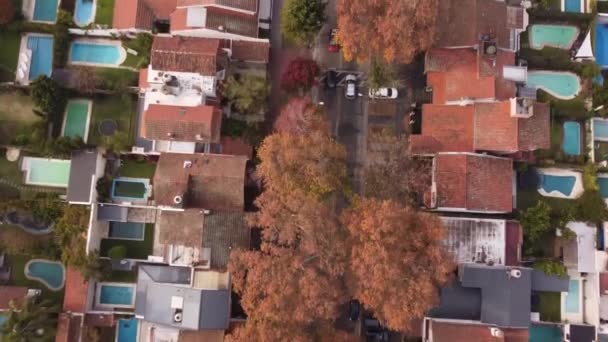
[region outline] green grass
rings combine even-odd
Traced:
[[[146,192],[146,188],[144,184],[139,182],[121,181],[116,181],[114,189],[114,196],[122,197],[135,198],[143,198]]]
[[[46,299],[57,305],[61,306],[63,301],[64,294],[63,290],[55,292],[51,291],[38,281],[30,280],[25,276],[24,269],[26,263],[33,258],[29,255],[15,254],[7,255],[7,262],[11,267],[11,276],[9,282],[10,285],[25,286],[29,288],[42,290],[42,299]]]
[[[521,211],[533,206],[536,205],[539,200],[546,202],[553,210],[565,210],[573,205],[575,201],[571,199],[567,199],[542,196],[537,190],[524,190],[517,188],[517,209]]]
[[[137,275],[136,271],[112,271],[110,275],[107,278],[108,281],[114,282],[118,282],[135,283],[137,280]]]
[[[36,108],[31,97],[20,91],[9,91],[7,92],[0,92],[0,144],[10,144],[17,135],[31,132],[31,126],[36,123],[42,122],[42,118],[34,114],[33,111]]]
[[[108,251],[113,247],[121,245],[127,247],[127,258],[140,259],[146,259],[152,253],[154,240],[154,224],[146,224],[145,229],[144,241],[131,240],[109,239],[102,239],[100,246],[100,256],[107,256]]]
[[[101,85],[104,89],[116,91],[122,91],[125,87],[137,86],[139,73],[128,69],[120,68],[95,68],[99,78],[102,80]]]
[[[112,26],[113,22],[114,0],[98,0],[97,3],[95,23],[97,24],[104,25]]]
[[[125,61],[121,66],[129,67],[139,69],[141,66],[144,57],[137,55],[138,56],[128,53]]]
[[[540,317],[541,321],[554,322],[561,322],[561,294],[558,292],[539,292],[539,307]]]
[[[136,101],[134,97],[129,95],[113,95],[111,96],[103,96],[95,98],[93,103],[91,124],[88,142],[93,145],[100,146],[104,144],[107,137],[102,136],[99,130],[99,126],[101,122],[107,119],[113,120],[117,122],[118,128],[117,132],[122,132],[126,133],[131,141],[133,140],[136,123]]]
[[[2,53],[0,53],[0,81],[15,81],[15,72],[17,68],[18,58],[21,39],[21,35],[17,32],[13,31],[4,31],[0,30],[0,46],[2,46]]]
[[[122,164],[119,170],[119,175],[124,177],[143,178],[152,179],[154,175],[156,168],[156,164],[145,161],[122,160]]]
[[[18,184],[22,183],[23,175],[19,168],[18,162],[11,162],[6,159],[6,150],[0,148],[0,177]]]

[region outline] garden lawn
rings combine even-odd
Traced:
[[[30,280],[26,277],[24,272],[25,264],[34,257],[29,255],[19,254],[8,254],[6,260],[7,264],[11,266],[11,273],[9,283],[9,285],[25,286],[29,288],[42,290],[42,298],[50,301],[55,305],[62,306],[64,294],[64,289],[56,292],[51,291],[38,281]]]
[[[113,22],[114,0],[97,0],[97,4],[95,22],[96,24],[103,25],[112,26]]]
[[[52,234],[36,235],[30,234],[19,227],[15,225],[9,225],[0,225],[0,247],[6,252],[16,254],[29,254],[40,250],[43,246],[47,244],[52,237]]]
[[[122,160],[122,164],[119,170],[119,175],[123,177],[141,178],[152,179],[154,175],[156,167],[155,163],[144,161]]]
[[[15,137],[22,133],[31,132],[30,127],[34,124],[42,121],[42,118],[34,114],[35,106],[31,97],[20,91],[11,91],[7,92],[0,92],[0,145],[5,145],[10,144]],[[1,59],[2,54],[0,54]]]
[[[0,30],[0,45],[2,48],[2,53],[0,53],[0,82],[13,81],[15,80],[15,72],[17,68],[18,58],[21,39],[21,36],[18,32],[5,30]]]
[[[522,211],[537,204],[538,201],[541,200],[545,202],[554,210],[565,210],[569,207],[576,206],[576,201],[571,199],[567,199],[542,196],[537,190],[524,190],[517,188],[517,210]]]
[[[107,119],[116,121],[118,125],[118,129],[115,134],[121,132],[127,135],[131,142],[134,137],[134,133],[136,125],[136,101],[134,97],[129,95],[125,94],[121,95],[101,96],[94,99],[91,124],[88,143],[102,147],[109,138],[102,136],[99,130],[100,123]]]
[[[100,256],[108,256],[108,252],[112,247],[119,246],[125,246],[127,250],[126,258],[139,259],[145,260],[152,253],[154,240],[154,224],[146,224],[145,229],[144,241],[133,240],[113,239],[102,239],[100,246]]]
[[[23,177],[23,175],[19,168],[18,162],[11,162],[6,159],[6,150],[0,148],[0,178],[4,179],[17,184],[21,184]]]
[[[554,322],[561,322],[561,293],[557,292],[539,292],[539,307],[540,317],[541,321]]]
[[[135,71],[123,68],[95,68],[98,76],[101,80],[101,87],[106,90],[121,91],[127,87],[133,87],[137,86],[139,74]]]
[[[144,184],[140,182],[122,181],[116,181],[114,184],[114,191],[113,196],[121,197],[134,198],[143,198],[146,192],[146,188]]]

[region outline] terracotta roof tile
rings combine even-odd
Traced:
[[[256,12],[258,8],[258,0],[177,0],[177,7],[198,6],[213,5],[217,5],[242,10],[253,12]]]
[[[151,65],[156,70],[180,72],[195,72],[207,75],[214,76],[218,70],[217,59],[220,52],[220,40],[207,38],[174,36],[173,37],[159,36],[155,36],[151,53]]]
[[[220,8],[209,7],[206,12],[206,22],[205,27],[209,29],[216,30],[220,27],[222,27],[224,32],[237,34],[250,37],[258,38],[258,18],[254,15],[249,15]]]
[[[433,137],[436,142],[441,146],[437,151],[470,152],[474,151],[474,106],[432,105],[426,103],[423,107],[422,124],[422,131],[423,135]]]
[[[138,87],[139,85],[140,90],[144,89],[148,87],[148,80],[147,82],[148,76],[148,68],[142,68],[144,69],[140,69],[139,76]]]
[[[231,59],[236,60],[240,60],[254,62],[267,63],[269,59],[270,43],[268,42],[260,42],[248,41],[236,40],[232,42],[232,52]]]
[[[224,342],[224,331],[192,331],[180,330],[178,342],[202,342],[200,341],[209,342]]]
[[[531,151],[539,149],[550,149],[550,108],[549,104],[535,102],[533,108],[533,114],[531,118],[526,119],[522,118],[518,119],[518,131],[519,151]]]
[[[221,150],[221,154],[242,156],[246,157],[251,161],[253,153],[253,147],[241,138],[239,137],[234,137],[222,136],[220,139]]]
[[[167,140],[209,143],[215,143],[219,142],[221,125],[221,112],[218,108],[211,106],[183,107],[176,106],[151,104],[143,115],[144,121],[142,134],[146,139],[161,140]]]
[[[504,342],[491,336],[490,326],[479,324],[462,323],[439,321],[432,320],[430,324],[429,334],[431,338],[428,340],[435,342],[502,342]]]
[[[131,29],[135,28],[139,29],[152,30],[155,19],[168,20],[171,13],[176,7],[176,0],[121,0],[119,4],[118,1],[114,7],[113,23],[112,26],[117,29]]]
[[[451,208],[483,212],[512,212],[512,183],[513,179],[512,160],[484,155],[465,153],[438,153],[435,159],[435,180],[437,187],[437,207],[442,208]]]
[[[61,313],[59,316],[57,329],[55,337],[55,342],[77,342],[81,341],[81,329],[83,317],[81,316],[72,315],[68,313]]]
[[[210,154],[190,154],[164,153],[160,156],[154,178],[154,195],[156,204],[163,206],[176,206],[174,202],[175,196],[183,196],[184,200],[183,206],[190,208],[199,208],[217,210],[242,210],[244,205],[244,190],[246,157]],[[183,167],[186,161],[192,162],[190,167]]]
[[[28,288],[21,286],[0,286],[0,310],[5,310],[10,308],[9,304],[12,300],[16,306],[20,307],[23,303],[27,294]]]
[[[528,328],[501,328],[502,331],[503,329],[504,337],[504,342],[528,342],[529,340],[529,332]]]
[[[88,288],[88,283],[77,269],[69,266],[66,271],[66,278],[65,293],[63,305],[63,311],[82,313],[86,312],[86,307]]]
[[[480,103],[475,103],[475,126],[474,130],[475,142],[475,149],[485,151],[518,152],[518,132],[517,119],[510,116],[511,105],[509,101],[504,102]]]
[[[188,12],[187,8],[177,8],[170,16],[170,26],[171,32],[185,30],[190,29],[195,27],[189,27],[187,24],[187,12]]]
[[[116,317],[112,314],[91,314],[87,313],[85,316],[85,325],[95,327],[114,327],[116,324]]]

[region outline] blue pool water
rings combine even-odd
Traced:
[[[606,177],[598,177],[597,180],[599,188],[600,193],[603,198],[608,198],[608,178]]]
[[[73,42],[71,48],[71,62],[88,63],[111,65],[118,65],[121,57],[119,46],[112,44],[98,44],[78,42]]]
[[[76,0],[74,18],[75,23],[79,26],[84,26],[88,25],[93,22],[93,11],[95,4],[95,0]]]
[[[131,222],[110,222],[110,225],[108,237],[116,239],[130,239],[143,240],[144,238],[145,225],[143,223]]]
[[[580,123],[572,121],[568,121],[563,124],[563,141],[562,148],[565,154],[570,155],[580,155],[581,151],[580,144],[581,140],[580,135],[581,131],[580,127]]]
[[[27,48],[32,51],[29,74],[29,80],[33,80],[42,75],[51,76],[53,59],[53,38],[49,36],[37,36],[30,35],[27,39]]]
[[[594,140],[604,140],[604,141],[608,140],[608,120],[597,119],[593,119],[593,128]]]
[[[64,268],[62,264],[55,262],[48,261],[42,260],[35,260],[27,264],[25,268],[25,274],[29,277],[42,282],[48,287],[53,290],[58,290],[64,286]]]
[[[581,1],[582,0],[565,0],[565,8],[564,8],[566,12],[573,12],[580,13]]]
[[[566,296],[565,305],[565,311],[569,313],[578,313],[580,310],[580,300],[579,296],[580,290],[580,281],[571,279],[568,292]]]
[[[58,4],[58,0],[35,0],[34,11],[33,16],[33,20],[38,21],[55,22],[57,17]]]
[[[527,75],[527,86],[535,88],[540,88],[554,96],[563,99],[571,99],[575,97],[580,90],[580,82],[578,78],[575,74],[568,72],[531,71]]]
[[[564,49],[569,49],[572,45],[578,32],[577,27],[568,25],[556,25],[534,24],[529,29],[529,34],[530,46],[535,49],[541,49],[546,46],[549,46]]]
[[[529,327],[529,342],[561,342],[563,341],[561,329],[557,326],[549,325],[534,325],[534,324]]]
[[[118,319],[118,323],[117,342],[136,342],[137,336],[137,330],[138,322],[136,318],[132,318],[130,319]]]
[[[99,303],[105,305],[116,305],[129,306],[133,305],[134,293],[134,287],[129,285],[125,286],[117,285],[102,284],[100,287],[99,299]]]
[[[2,326],[5,322],[7,318],[6,315],[2,314],[0,314],[0,326]]]
[[[544,174],[540,174],[541,182],[540,186],[545,192],[550,193],[553,191],[557,191],[561,193],[566,196],[570,196],[574,187],[576,181],[576,177],[572,176],[560,176]]]
[[[608,67],[608,23],[601,23],[597,22],[596,27],[595,52],[596,63],[603,67]]]

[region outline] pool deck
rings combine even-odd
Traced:
[[[17,66],[17,70],[15,73],[17,83],[27,86],[30,84],[29,76],[30,68],[32,57],[32,52],[27,46],[28,38],[32,36],[37,37],[44,37],[53,38],[53,35],[48,34],[34,33],[26,33],[21,39]],[[20,68],[23,75],[23,77],[20,76],[19,72]]]
[[[77,21],[76,14],[78,11],[78,6],[79,2],[80,1],[76,0],[75,4],[74,15],[73,14],[74,23],[79,27],[85,27],[93,23],[94,23],[96,16],[97,4],[97,0],[92,0],[93,4],[92,5],[92,10],[91,17],[90,21],[84,23],[80,23]]]
[[[45,259],[33,259],[28,261],[25,265],[24,270],[24,274],[27,279],[41,282],[43,284],[50,290],[55,292],[59,291],[64,288],[65,284],[66,270],[64,266],[61,262],[53,261]],[[54,264],[57,264],[61,266],[63,270],[63,277],[61,286],[57,287],[54,287],[47,283],[45,279],[33,276],[30,276],[27,270],[29,265],[34,262],[42,262]]]
[[[571,194],[567,196],[558,191],[552,191],[548,193],[542,187],[538,188],[538,192],[542,195],[546,197],[562,198],[567,199],[575,199],[581,196],[584,191],[582,179],[582,173],[577,171],[573,171],[568,169],[550,168],[539,168],[538,171],[540,174],[544,174],[558,176],[574,176],[576,179]]]
[[[59,7],[60,5],[60,0],[57,1],[57,6],[55,20],[53,21],[34,20],[33,18],[34,14],[35,6],[37,0],[23,0],[22,5],[22,12],[24,16],[24,17],[27,21],[35,23],[50,24],[55,24],[57,20]]]
[[[578,87],[574,95],[568,96],[562,96],[555,93],[543,85],[538,85],[534,88],[541,89],[548,93],[552,96],[559,99],[564,100],[570,100],[575,98],[580,92],[582,88],[582,84],[581,79],[577,74],[571,72],[563,71],[538,70],[528,70],[529,73],[533,73],[536,72],[540,73],[559,74],[570,74],[576,77],[578,83]]]
[[[79,99],[71,99],[68,101],[68,105],[66,105],[66,109],[64,113],[64,118],[62,124],[61,136],[65,136],[65,130],[68,114],[67,110],[68,112],[69,104],[72,102],[86,102],[88,107],[87,117],[84,136],[82,137],[84,142],[87,143],[90,128],[90,124],[92,112],[92,108],[93,102],[92,100],[81,98],[77,98]]]
[[[569,50],[577,39],[580,34],[580,29],[573,25],[549,24],[534,24],[529,26],[530,33],[528,39],[529,46],[533,49],[537,50],[541,50],[546,47],[552,47],[565,50]],[[573,36],[568,45],[568,47],[565,47],[548,43],[544,43],[539,46],[533,44],[533,33],[532,28],[535,26],[550,26],[552,27],[559,26],[575,28],[576,32]]]
[[[122,42],[120,40],[116,40],[93,38],[77,38],[72,41],[70,45],[68,64],[73,65],[78,65],[98,67],[115,68],[121,68],[120,65],[124,63],[127,57],[127,53],[126,49],[122,46]],[[81,43],[103,45],[114,45],[119,47],[119,51],[120,55],[119,61],[115,64],[96,63],[86,62],[76,62],[72,61],[72,46],[76,43]]]

